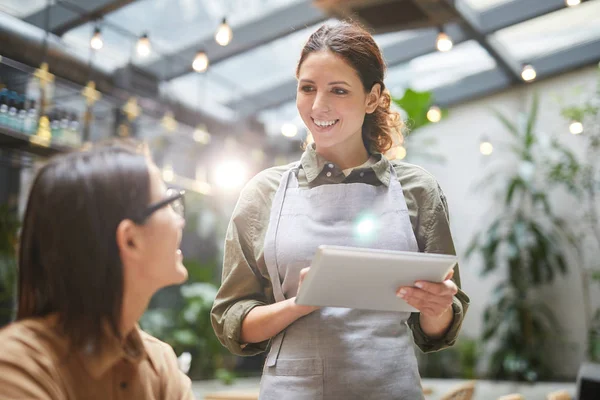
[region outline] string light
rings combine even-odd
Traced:
[[[527,82],[531,82],[532,81],[536,78],[537,74],[535,70],[532,65],[527,64],[523,66],[521,74],[522,79]]]
[[[207,69],[209,64],[209,60],[207,55],[204,51],[200,50],[196,55],[192,64],[193,69],[197,72],[202,73],[200,72],[205,72]]]
[[[281,128],[281,133],[286,137],[291,138],[296,136],[298,132],[297,126],[291,123],[284,123]]]
[[[166,182],[172,182],[174,178],[174,172],[173,168],[170,164],[166,164],[163,168],[162,173],[163,180]]]
[[[226,18],[223,18],[222,22],[219,27],[215,35],[215,39],[218,44],[222,46],[227,46],[231,42],[233,34],[231,28],[228,24]]]
[[[198,125],[194,131],[193,134],[193,138],[197,143],[205,145],[210,143],[211,139],[211,136],[204,125]]]
[[[435,123],[439,122],[441,120],[442,114],[441,110],[438,106],[432,105],[429,109],[426,114],[427,118],[430,122]]]
[[[569,7],[573,7],[579,5],[581,2],[581,0],[565,0],[565,4]]]
[[[488,141],[484,139],[480,144],[480,151],[482,155],[488,156],[492,154],[493,150],[493,145]]]
[[[94,30],[94,33],[90,41],[90,47],[95,50],[99,50],[102,49],[104,43],[102,37],[101,33],[100,28],[96,27]]]
[[[583,124],[580,122],[575,120],[570,123],[569,130],[571,134],[576,135],[581,134],[583,131]]]
[[[439,32],[437,36],[436,45],[437,49],[441,52],[446,52],[452,49],[453,45],[453,41],[452,40],[443,30],[443,28],[439,28]]]
[[[401,160],[402,160],[406,157],[407,153],[406,148],[403,146],[398,146],[397,150],[396,151],[396,159]]]
[[[137,52],[139,56],[143,57],[147,57],[151,52],[151,44],[149,40],[149,38],[147,34],[143,34],[138,40],[136,47]]]

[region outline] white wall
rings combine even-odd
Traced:
[[[531,84],[454,107],[450,111],[449,117],[438,124],[426,127],[417,136],[436,137],[438,141],[432,151],[443,155],[447,160],[445,164],[438,164],[420,160],[412,161],[428,169],[438,180],[448,199],[452,231],[458,253],[462,260],[461,269],[463,287],[473,301],[464,322],[463,334],[475,337],[482,333],[482,312],[497,277],[482,278],[479,273],[483,262],[476,258],[465,261],[464,252],[474,233],[481,229],[483,218],[488,215],[494,202],[491,195],[473,189],[474,182],[481,178],[486,167],[499,157],[507,157],[497,145],[493,154],[487,158],[479,153],[479,145],[482,135],[487,136],[493,143],[509,136],[490,111],[490,107],[514,116],[527,105],[533,90],[540,94],[540,106],[537,131],[542,133],[561,136],[565,143],[580,153],[583,142],[580,137],[568,134],[568,123],[562,119],[556,96],[571,94],[574,88],[580,86],[587,93],[594,92],[597,80],[597,67],[590,67],[537,83]],[[584,356],[582,346],[586,335],[584,325],[583,300],[581,288],[581,280],[577,266],[573,265],[568,275],[560,278],[549,288],[541,289],[541,295],[552,305],[566,332],[566,340],[578,345],[560,348],[558,343],[550,350],[555,360],[555,370],[558,375],[574,377]],[[558,194],[552,201],[559,213],[568,218],[574,205],[568,196]],[[598,307],[598,291],[594,292],[594,299]]]

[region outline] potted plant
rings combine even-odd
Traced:
[[[487,371],[491,378],[524,381],[534,381],[550,377],[552,370],[549,366],[545,350],[550,338],[560,332],[561,327],[549,307],[535,297],[535,288],[553,282],[558,276],[567,272],[568,259],[577,254],[577,243],[566,222],[556,214],[549,201],[549,194],[556,185],[548,185],[546,177],[554,165],[551,159],[553,154],[563,154],[564,150],[554,142],[537,135],[535,129],[538,107],[538,97],[534,94],[529,113],[520,116],[514,124],[509,117],[497,111],[493,112],[510,135],[510,141],[503,146],[507,152],[502,159],[501,167],[482,179],[484,190],[500,190],[498,213],[484,223],[484,228],[475,235],[466,253],[467,258],[478,252],[483,262],[483,275],[495,272],[504,277],[496,286],[492,294],[490,303],[485,307],[483,342],[491,353],[487,359]]]

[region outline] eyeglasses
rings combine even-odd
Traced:
[[[168,205],[181,217],[184,218],[185,210],[183,197],[186,191],[170,188],[166,192],[166,198],[156,203],[152,204],[145,209],[139,216],[133,219],[136,223],[140,224],[144,223],[147,218],[156,211]]]

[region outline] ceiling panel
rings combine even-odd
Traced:
[[[2,0],[0,3],[0,12],[4,12],[8,14],[22,19],[44,8],[47,4],[47,0]]]
[[[600,37],[600,1],[595,0],[583,3],[576,7],[566,8],[513,26],[502,30],[493,35],[494,39],[501,43],[511,56],[520,61],[525,61],[529,59],[549,54],[579,44],[596,39]]]

